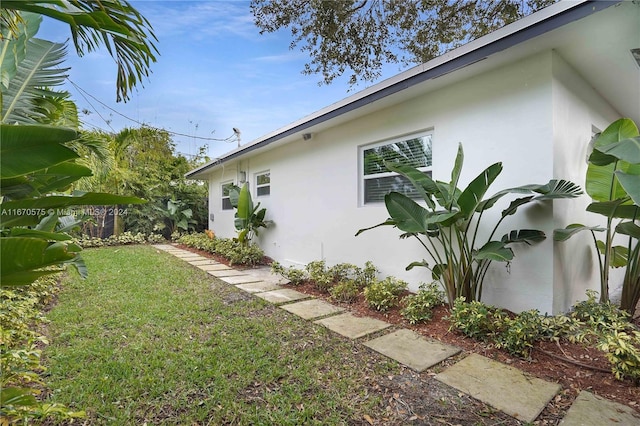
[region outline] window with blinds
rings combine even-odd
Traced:
[[[385,161],[397,162],[411,166],[431,176],[432,158],[432,133],[425,133],[413,135],[399,139],[361,147],[362,175],[362,200],[364,204],[383,202],[386,194],[393,191],[398,192],[413,198],[419,198],[419,194],[414,189],[412,184],[404,177],[396,173],[390,172],[384,165]]]

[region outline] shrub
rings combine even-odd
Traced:
[[[335,265],[329,269],[328,273],[332,276],[332,282],[338,282],[345,281],[350,279],[354,279],[360,272],[360,268],[355,265],[347,263],[341,263]]]
[[[377,281],[368,285],[364,290],[364,295],[368,305],[373,308],[379,311],[385,311],[392,307],[396,304],[398,297],[402,291],[406,290],[407,286],[407,283],[394,277],[388,277],[381,281]]]
[[[152,244],[156,244],[165,243],[166,241],[166,239],[160,234],[152,233],[147,236],[147,241]]]
[[[450,329],[456,329],[466,336],[477,339],[486,340],[495,335],[503,324],[503,315],[499,309],[477,301],[467,303],[463,297],[455,298],[450,317],[451,326]]]
[[[252,266],[261,263],[264,256],[264,253],[260,247],[254,244],[250,244],[246,245],[242,244],[236,240],[228,239],[217,239],[215,245],[215,253],[216,253],[228,259],[231,264],[239,264]]]
[[[541,338],[542,334],[542,317],[536,309],[522,312],[512,319],[506,316],[501,316],[502,322],[498,328],[502,330],[496,335],[496,347],[505,349],[512,355],[528,358],[535,342]]]
[[[618,380],[622,380],[626,378],[633,380],[636,384],[640,384],[640,331],[635,330],[628,333],[623,331],[615,331],[607,336],[598,344],[598,348],[605,353],[607,358],[612,363],[612,372]]]
[[[360,288],[364,288],[369,285],[373,283],[377,280],[377,276],[379,271],[371,261],[366,261],[364,268],[358,270],[356,278],[355,278],[357,283]]]
[[[360,292],[360,289],[357,282],[353,280],[344,280],[346,281],[341,281],[331,288],[330,291],[331,296],[336,300],[349,303],[353,302],[357,297]]]
[[[408,320],[410,324],[414,324],[430,320],[432,316],[432,309],[436,306],[442,305],[444,302],[444,295],[437,284],[432,283],[428,285],[424,284],[420,285],[419,290],[415,295],[411,295],[405,298],[405,306],[401,313],[404,318]]]
[[[17,286],[0,288],[0,386],[1,398],[0,411],[7,424],[30,424],[34,418],[56,417],[60,419],[68,419],[85,416],[83,412],[74,412],[59,404],[48,404],[37,401],[35,397],[45,384],[41,377],[45,370],[41,363],[41,346],[47,342],[44,336],[33,330],[47,322],[41,310],[52,298],[57,291],[57,276],[48,275],[40,278],[28,286]]]
[[[578,320],[584,322],[588,328],[592,330],[596,333],[606,330],[612,330],[623,329],[629,326],[629,313],[621,310],[609,302],[600,303],[596,301],[597,292],[592,290],[586,290],[587,300],[577,303],[573,308],[572,316]]]
[[[321,291],[328,292],[333,283],[333,273],[326,268],[326,263],[323,259],[318,261],[313,261],[306,265],[306,269],[309,276],[309,279],[313,281],[316,287]]]
[[[271,265],[271,271],[274,273],[279,275],[288,280],[292,285],[296,286],[302,283],[306,278],[305,271],[294,268],[287,268],[283,266],[278,262],[274,261]]]

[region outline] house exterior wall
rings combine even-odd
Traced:
[[[547,51],[486,73],[314,134],[311,140],[287,144],[240,161],[225,163],[224,170],[218,169],[210,176],[210,211],[215,216],[209,227],[222,237],[234,237],[233,211],[221,211],[221,183],[231,179],[238,183],[239,171],[245,171],[255,201],[267,208],[267,217],[276,224],[261,234],[258,242],[268,256],[288,266],[302,266],[313,260],[324,259],[330,265],[347,261],[361,266],[369,259],[380,269],[382,276],[392,275],[408,281],[412,290],[417,290],[419,283],[430,281],[430,272],[422,267],[406,272],[404,267],[412,261],[425,258],[424,249],[413,239],[399,240],[399,230],[388,227],[377,228],[355,237],[357,230],[383,221],[388,216],[384,204],[362,205],[360,201],[360,147],[416,132],[431,131],[433,135],[433,177],[448,182],[459,142],[464,146],[465,162],[459,186],[464,187],[491,163],[503,161],[503,171],[486,195],[511,187],[534,183],[544,183],[553,178],[566,178],[582,185],[584,173],[583,133],[590,137],[591,125],[604,126],[615,114],[595,92],[586,90],[586,84],[555,52]],[[494,238],[498,239],[511,229],[542,229],[549,238],[533,247],[515,247],[516,257],[508,268],[503,264],[493,264],[486,278],[483,301],[517,311],[535,308],[548,313],[566,310],[578,294],[585,294],[580,284],[563,285],[593,276],[593,268],[576,266],[585,254],[552,241],[553,229],[579,220],[576,212],[584,211],[584,206],[571,200],[558,200],[528,207],[507,219]],[[511,199],[506,197],[483,218],[481,233],[485,237]],[[268,170],[271,174],[271,192],[269,196],[256,197],[254,174]],[[568,268],[559,263],[566,259],[572,266]],[[583,159],[576,161],[578,148]]]
[[[602,131],[612,122],[619,118],[620,114],[583,79],[579,71],[572,68],[558,53],[554,52],[552,58],[553,90],[553,163],[554,175],[570,180],[584,187],[589,151],[589,142],[594,131]],[[578,301],[585,299],[585,290],[592,289],[599,291],[600,285],[596,253],[590,233],[584,232],[573,237],[568,241],[555,243],[553,307],[555,312],[566,311]],[[592,200],[586,194],[570,202],[556,201],[554,208],[554,220],[556,228],[563,228],[572,223],[581,223],[587,225],[605,225],[602,216],[586,212],[586,207]],[[611,283],[621,282],[615,278],[622,275],[617,271],[612,271]],[[613,296],[621,291],[614,286],[611,292]]]

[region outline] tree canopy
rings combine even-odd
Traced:
[[[322,74],[322,82],[328,84],[338,77],[350,71],[350,85],[363,81],[372,81],[380,77],[382,66],[389,62],[407,65],[423,63],[445,52],[488,33],[553,3],[558,0],[342,0],[338,1],[316,0],[252,0],[251,7],[255,22],[262,34],[289,29],[292,37],[291,48],[299,47],[301,51],[308,52],[310,59],[303,70],[303,74]]]

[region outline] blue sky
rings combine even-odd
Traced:
[[[115,87],[116,71],[115,63],[104,49],[79,58],[70,42],[68,58],[64,65],[70,67],[69,79],[87,93],[83,93],[67,82],[65,87],[72,95],[80,110],[89,110],[92,114],[80,116],[85,128],[98,128],[109,131],[118,131],[125,127],[139,127],[136,123],[123,117],[119,113],[142,123],[189,136],[172,136],[179,152],[193,155],[199,146],[209,144],[209,156],[215,157],[236,147],[237,142],[205,141],[195,137],[225,139],[232,135],[234,127],[241,129],[241,140],[244,144],[341,99],[367,86],[349,87],[346,77],[337,79],[330,85],[318,85],[321,76],[300,74],[309,57],[298,50],[289,50],[291,39],[288,31],[261,35],[253,22],[248,1],[224,1],[220,0],[176,1],[149,0],[130,2],[151,22],[158,40],[157,46],[160,53],[157,63],[152,65],[152,75],[132,95],[127,103],[116,103]],[[37,36],[52,41],[63,42],[70,37],[68,25],[45,19]],[[389,65],[383,77],[388,77],[400,71],[399,65]]]

